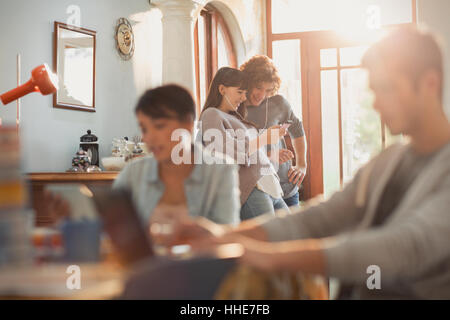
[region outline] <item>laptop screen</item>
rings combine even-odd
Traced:
[[[136,262],[154,255],[150,238],[147,231],[143,226],[138,214],[135,209],[129,192],[124,190],[114,190],[109,187],[90,187],[94,196],[93,198],[99,215],[103,222],[104,229],[109,236],[121,263],[125,265],[130,265]]]

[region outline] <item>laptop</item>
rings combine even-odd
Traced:
[[[120,261],[124,265],[132,265],[141,260],[154,256],[153,246],[148,232],[144,227],[136,210],[132,202],[131,195],[127,190],[116,190],[109,187],[89,187],[93,194],[93,199],[98,215],[102,221],[104,230],[109,236]]]
[[[105,231],[109,237],[120,262],[129,270],[123,293],[120,298],[125,299],[213,299],[216,291],[225,277],[235,265],[242,251],[233,244],[220,246],[214,251],[207,254],[193,254],[186,258],[178,258],[170,256],[160,256],[155,254],[151,237],[145,225],[142,221],[133,203],[130,192],[126,190],[114,189],[107,186],[90,186],[87,191],[84,185],[79,184],[68,187],[52,187],[52,192],[59,193],[66,199],[73,199],[88,198],[92,206],[85,206],[83,210],[84,218],[92,217],[93,213],[91,209],[94,208],[95,213],[101,220]]]
[[[113,190],[103,187],[92,187],[93,197],[99,215],[103,222],[105,230],[108,234],[116,250],[120,260],[125,265],[133,265],[133,267],[120,298],[129,299],[213,299],[224,278],[236,264],[237,259],[241,253],[232,244],[219,247],[215,251],[208,254],[197,254],[185,259],[177,259],[172,257],[158,256],[154,254],[151,238],[148,231],[144,226],[132,202],[131,194],[125,190]]]

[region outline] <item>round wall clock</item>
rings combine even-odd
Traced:
[[[116,46],[120,56],[125,60],[129,60],[133,56],[135,44],[134,46],[134,36],[131,24],[126,18],[120,18],[117,23],[115,35],[116,42]]]

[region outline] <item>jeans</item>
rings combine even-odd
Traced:
[[[268,213],[275,215],[275,210],[284,209],[290,212],[288,207],[283,199],[275,199],[266,193],[260,190],[255,187],[244,204],[242,206],[240,212],[240,217],[242,221],[249,219],[254,218],[263,214]]]
[[[287,206],[290,207],[294,206],[297,207],[299,206],[299,194],[297,191],[294,195],[288,198],[285,198],[284,200]]]

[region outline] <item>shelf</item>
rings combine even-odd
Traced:
[[[64,182],[83,182],[106,181],[112,181],[116,178],[119,173],[118,171],[107,171],[103,172],[87,173],[65,172],[31,173],[26,174],[27,180],[33,182],[43,182],[47,183]]]

